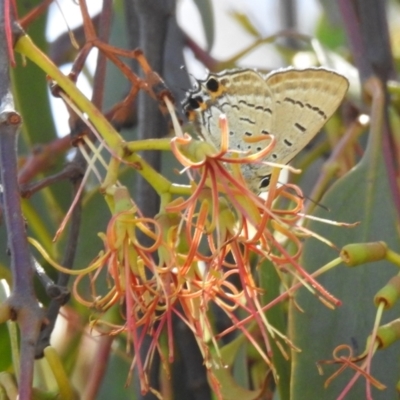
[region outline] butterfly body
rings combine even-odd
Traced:
[[[323,68],[294,69],[288,68],[274,71],[266,76],[252,69],[236,69],[208,75],[206,79],[198,82],[196,87],[190,91],[183,103],[183,108],[189,120],[193,122],[199,135],[218,149],[221,145],[221,133],[219,125],[219,117],[222,113],[226,115],[229,126],[229,148],[248,154],[257,153],[268,141],[260,140],[272,134],[276,140],[276,146],[262,161],[286,164],[300,151],[304,148],[319,131],[339,106],[348,88],[348,79],[333,71]],[[268,186],[271,167],[263,163],[250,163],[242,166],[242,172],[248,186],[255,192],[264,191]]]

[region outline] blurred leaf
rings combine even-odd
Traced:
[[[51,113],[45,74],[35,65],[31,62],[27,62],[25,66],[22,65],[21,58],[17,56],[17,67],[12,70],[12,74],[14,89],[14,97],[19,111],[23,117],[23,127],[22,127],[25,144],[29,146],[33,143],[44,143],[56,138],[56,133]],[[27,29],[27,33],[39,48],[43,51],[47,50],[47,42],[45,37],[46,17],[46,13],[32,23]],[[41,3],[41,0],[36,0],[23,4],[25,2],[19,2],[19,11],[20,15],[24,15],[28,10]]]
[[[290,309],[290,329],[294,343],[301,348],[302,352],[293,354],[292,399],[317,398],[336,398],[354,375],[354,370],[347,370],[335,379],[326,390],[323,386],[325,381],[340,365],[325,366],[325,376],[320,376],[316,367],[316,361],[332,359],[332,352],[339,344],[347,344],[353,348],[355,355],[359,354],[364,350],[366,339],[372,330],[376,311],[373,301],[373,295],[393,276],[397,274],[398,269],[390,263],[383,261],[352,268],[340,266],[318,280],[326,289],[342,301],[343,305],[333,312],[304,289],[299,290],[296,296],[296,302],[304,310],[304,314],[292,305]],[[398,217],[393,203],[385,165],[379,142],[371,137],[365,154],[361,161],[351,172],[336,183],[321,201],[331,212],[318,208],[317,217],[349,222],[361,221],[360,225],[355,228],[336,227],[316,222],[311,222],[308,228],[334,242],[339,248],[348,243],[367,242],[383,240],[392,248],[398,250],[400,246],[398,234]],[[372,375],[389,388],[381,393],[373,388],[372,392],[374,400],[396,398],[395,385],[398,379],[398,358],[400,342],[388,349],[379,351],[372,359]],[[305,244],[302,263],[308,271],[312,272],[338,256],[337,252],[314,239],[309,239]],[[365,380],[360,378],[345,399],[358,399],[365,398]],[[384,312],[382,324],[398,317],[400,308],[398,304],[394,309]],[[376,130],[373,135],[379,136]]]
[[[117,67],[112,63],[108,61],[107,66],[104,95],[103,108],[105,110],[109,109],[124,98],[129,90],[130,84]],[[122,48],[128,49],[128,44],[124,9],[120,6],[113,9],[113,22],[111,28],[110,37],[109,41],[111,45]],[[136,60],[131,63],[129,61],[128,64],[137,65]]]
[[[117,351],[112,352],[108,361],[108,365],[107,372],[102,382],[97,399],[100,400],[116,399],[123,400],[134,400],[137,398],[135,394],[136,392],[135,387],[138,383],[133,379],[127,386],[127,379],[130,366],[130,362],[129,358],[123,357],[118,353],[119,351],[125,353],[126,349],[121,346]]]
[[[248,352],[247,339],[245,335],[240,334],[233,340],[220,349],[221,357],[223,361],[224,367],[212,367],[213,378],[209,373],[209,379],[212,380],[217,378],[219,384],[220,384],[222,396],[224,400],[234,400],[239,398],[243,400],[247,400],[258,399],[260,395],[264,390],[264,386],[256,390],[250,390],[244,387],[249,380],[249,373],[248,369],[249,365],[248,358]],[[253,333],[257,328],[255,324],[251,324],[248,328],[249,332]],[[264,368],[265,366],[265,362],[263,362]]]
[[[98,253],[103,246],[102,240],[98,237],[98,232],[105,232],[107,228],[107,225],[111,217],[111,214],[104,200],[104,198],[95,191],[84,198],[82,216],[82,222],[79,235],[79,245],[77,250],[76,263],[76,268],[81,268],[88,265]]]
[[[212,7],[212,0],[193,0],[198,9],[203,23],[203,28],[205,33],[207,44],[207,50],[211,50],[213,46],[215,38],[214,15]]]
[[[245,31],[256,38],[261,38],[261,36],[259,32],[254,26],[246,14],[240,12],[234,11],[233,10],[230,14],[239,24]]]
[[[11,70],[14,98],[18,112],[21,114],[23,120],[21,140],[19,142],[19,152],[32,152],[32,146],[49,142],[57,138],[56,131],[51,111],[46,76],[38,67],[31,62],[24,63],[17,54],[17,67]],[[39,201],[33,201],[38,214],[49,217],[50,227],[53,228],[56,222],[49,210],[55,210],[60,211],[57,206],[64,203],[68,198],[69,189],[68,185],[57,185],[56,190],[53,185],[46,190],[37,195],[35,200],[40,199]],[[35,43],[42,51],[46,52],[48,45],[45,35],[46,25],[46,13],[35,20],[27,29],[27,33]],[[34,7],[42,2],[39,0],[33,0],[29,2],[19,2],[19,14],[22,16]],[[60,169],[65,161],[63,157],[58,157],[53,170]]]
[[[239,399],[244,400],[254,400],[259,399],[262,392],[263,392],[263,388],[256,390],[249,390],[239,386],[228,368],[218,367],[220,368],[213,368],[213,373],[214,377],[210,377],[211,380],[216,378],[220,386],[223,400],[235,400]]]
[[[12,362],[11,351],[9,331],[6,324],[4,323],[0,325],[0,355],[1,353],[0,362],[0,371],[8,371],[11,367],[12,369]]]
[[[315,37],[326,47],[332,50],[335,50],[342,46],[346,45],[346,35],[344,30],[342,26],[337,25],[333,25],[330,19],[327,18],[326,14],[322,14],[322,15],[317,24],[315,33]]]
[[[290,399],[290,361],[285,359],[281,351],[275,341],[279,340],[276,336],[273,338],[269,335],[270,342],[272,350],[272,362],[279,377],[279,381],[277,384],[281,400]],[[263,298],[263,304],[267,304],[272,301],[280,295],[281,281],[273,264],[268,259],[261,264],[258,270],[260,286],[264,291]],[[279,303],[265,312],[268,321],[272,326],[283,334],[285,334],[287,329],[286,316],[283,303]],[[284,343],[283,346],[289,354],[290,352],[286,345]]]

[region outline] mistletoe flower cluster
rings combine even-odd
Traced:
[[[85,275],[79,276],[74,285],[77,300],[104,313],[115,306],[123,306],[125,323],[121,325],[106,323],[114,334],[125,330],[131,338],[136,355],[132,364],[138,366],[143,391],[149,390],[146,371],[156,350],[160,353],[160,334],[167,329],[169,361],[173,360],[173,314],[181,319],[193,332],[204,358],[214,388],[218,394],[217,380],[213,378],[215,370],[224,365],[219,350],[219,339],[233,330],[240,330],[274,372],[272,363],[270,337],[274,339],[285,356],[285,347],[294,347],[286,337],[268,322],[264,312],[290,295],[288,286],[273,303],[263,304],[262,299],[265,289],[258,286],[256,272],[261,268],[275,268],[283,283],[288,272],[313,290],[318,291],[330,301],[334,301],[298,263],[302,247],[298,235],[302,231],[298,224],[304,200],[298,187],[289,184],[277,187],[278,170],[273,172],[267,198],[261,198],[247,188],[239,165],[251,162],[258,162],[274,147],[274,139],[258,154],[244,157],[228,151],[228,128],[226,119],[221,117],[222,145],[219,151],[205,142],[197,141],[188,136],[175,137],[172,141],[172,151],[191,177],[191,194],[186,198],[178,197],[163,206],[159,214],[153,219],[143,217],[135,206],[126,187],[118,186],[108,190],[111,207],[114,211],[105,234],[100,234],[105,248],[90,265],[91,300],[85,300],[79,293],[78,287]],[[231,322],[231,326],[219,333],[209,316],[211,302],[223,311]],[[105,268],[110,290],[101,296],[97,291],[97,281]],[[151,337],[151,345],[145,361],[138,357],[146,335]],[[285,198],[292,206],[289,210],[276,205],[279,198]],[[285,248],[289,241],[293,250],[289,253]]]

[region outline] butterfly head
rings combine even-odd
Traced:
[[[194,88],[188,91],[188,93],[182,104],[183,110],[189,121],[194,122],[196,119],[198,113],[202,113],[208,109],[215,99],[223,95],[226,89],[221,82],[221,77],[216,74],[209,74],[205,80],[196,80],[196,84]]]

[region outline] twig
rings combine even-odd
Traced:
[[[32,399],[32,391],[34,356],[35,345],[42,320],[42,312],[39,306],[34,292],[33,281],[33,272],[30,252],[25,229],[25,223],[21,209],[21,202],[17,177],[17,144],[18,132],[21,122],[19,114],[15,111],[9,75],[9,58],[5,34],[4,13],[4,0],[0,4],[0,172],[3,191],[3,208],[8,237],[8,245],[11,256],[11,269],[13,277],[12,293],[8,300],[11,314],[18,322],[21,335],[19,383],[19,400],[28,400]]]
[[[385,91],[385,100],[386,104],[385,111],[384,120],[382,125],[383,135],[382,143],[385,163],[393,201],[396,207],[398,215],[400,215],[400,195],[397,183],[396,172],[396,168],[398,168],[398,159],[393,142],[393,136],[390,125],[387,111],[389,98],[387,93],[386,84],[388,79],[396,79],[396,75],[391,50],[385,7],[386,3],[373,0],[340,0],[338,4],[344,20],[351,48],[353,52],[357,67],[360,72],[361,81],[365,83],[367,79],[374,75],[380,80]]]

